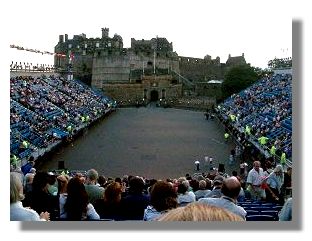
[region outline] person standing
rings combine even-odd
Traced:
[[[266,196],[265,195],[265,190],[261,188],[264,178],[264,174],[263,169],[259,166],[261,165],[259,161],[254,161],[253,165],[253,169],[250,170],[248,174],[246,183],[248,184],[247,190],[249,191],[253,200],[264,200]]]
[[[283,168],[281,165],[277,165],[272,173],[268,176],[266,180],[267,186],[266,190],[265,188],[266,194],[266,200],[269,202],[282,204],[283,206],[284,202],[281,190],[282,186],[284,182],[284,177]]]
[[[200,162],[199,161],[195,161],[194,163],[196,168],[196,171],[199,171],[200,169]]]

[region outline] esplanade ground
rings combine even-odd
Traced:
[[[187,173],[192,174],[196,172],[194,163],[196,160],[200,161],[200,172],[207,172],[209,168],[204,162],[204,156],[212,156],[214,159],[214,167],[218,168],[219,163],[225,164],[225,171],[230,174],[234,170],[239,170],[239,162],[232,166],[228,166],[228,162],[230,151],[236,146],[231,141],[227,143],[224,142],[224,128],[216,119],[210,120],[205,120],[203,112],[188,110],[168,108],[158,108],[152,105],[146,107],[136,108],[122,108],[118,109],[102,120],[91,127],[81,136],[70,144],[60,148],[56,151],[38,167],[42,170],[53,170],[58,168],[58,162],[63,161],[66,169],[75,170],[87,170],[94,167],[99,173],[108,177],[121,177],[126,174],[129,175],[138,175],[150,178],[175,178],[186,174]]]

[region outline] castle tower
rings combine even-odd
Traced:
[[[100,29],[102,30],[102,38],[107,38],[109,35],[109,28],[104,28]]]

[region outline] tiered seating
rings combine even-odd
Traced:
[[[278,213],[282,208],[283,207],[273,203],[258,202],[254,201],[247,201],[243,202],[239,202],[238,205],[244,208],[247,213],[246,220],[249,221],[278,221]]]
[[[237,94],[234,94],[217,107],[217,111],[228,124],[242,133],[247,124],[252,130],[252,134],[251,138],[255,141],[261,136],[265,136],[269,138],[269,141],[264,148],[269,149],[272,145],[276,145],[278,150],[285,152],[288,159],[292,159],[292,105],[292,99],[291,87],[292,75],[286,74],[280,74],[265,78]],[[237,118],[236,121],[231,121],[229,115],[233,115]]]
[[[101,117],[110,110],[112,100],[100,93],[96,93],[90,88],[75,81],[68,81],[61,78],[56,78],[51,76],[48,78],[18,77],[10,79],[10,106],[11,150],[11,154],[17,155],[21,159],[27,158],[31,155],[39,148],[45,148],[53,144],[66,137],[74,132],[86,127],[90,123]],[[30,144],[25,147],[21,148],[21,143],[26,140]]]

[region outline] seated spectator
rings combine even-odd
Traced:
[[[178,185],[178,189],[177,191],[178,195],[177,200],[179,205],[185,205],[191,202],[195,202],[196,200],[195,193],[194,195],[193,191],[189,191],[190,185],[188,180],[186,180],[184,181]]]
[[[222,196],[221,190],[222,184],[223,186],[224,177],[220,175],[218,175],[214,178],[213,183],[213,187],[212,191],[205,195],[205,197],[210,198],[210,197],[214,198],[218,198]]]
[[[144,211],[144,216],[143,220],[145,221],[149,221],[153,220],[169,210],[177,207],[178,206],[177,199],[177,194],[173,188],[172,184],[162,181],[157,181],[151,188],[150,196],[151,200],[151,205],[147,206],[147,207]]]
[[[32,191],[29,198],[30,207],[35,210],[38,214],[44,212],[49,212],[50,214],[50,218],[52,221],[59,217],[59,204],[57,196],[54,196],[50,194],[48,190],[49,186],[50,177],[48,173],[46,172],[37,172],[34,177],[32,187]]]
[[[236,205],[237,199],[241,190],[241,186],[240,183],[236,177],[232,176],[233,177],[226,178],[224,181],[221,189],[222,195],[220,198],[201,198],[198,202],[210,205],[224,208],[233,213],[240,216],[241,216],[244,220],[247,213],[242,207]]]
[[[100,215],[101,219],[106,219],[121,220],[122,213],[121,212],[121,201],[122,185],[118,182],[113,182],[106,186],[104,193],[103,199],[98,199],[95,203],[94,207],[98,214]]]
[[[139,177],[131,177],[129,181],[129,186],[128,193],[123,196],[121,200],[122,212],[123,218],[126,220],[143,220],[144,212],[145,208],[150,204],[150,196],[143,193],[144,189],[144,184],[145,186],[143,179]]]
[[[67,187],[67,196],[66,201],[64,205],[64,212],[61,218],[63,218],[67,220],[76,221],[93,220],[97,220],[101,218],[95,210],[93,206],[88,200],[88,195],[85,189],[84,185],[79,178],[75,177],[69,180]]]
[[[64,210],[64,206],[66,202],[67,196],[67,187],[69,179],[70,178],[66,175],[62,175],[64,174],[57,176],[58,188],[59,205],[59,209],[60,217],[63,217],[65,212]]]
[[[20,178],[20,174],[11,171],[10,176],[10,221],[49,221],[51,215],[47,212],[41,212],[40,215],[34,210],[29,208],[24,208],[21,201],[24,199],[23,190],[23,186]]]
[[[183,207],[179,207],[175,209],[173,209],[159,217],[157,220],[160,221],[243,221],[245,220],[241,217],[233,213],[226,210],[226,209],[214,206],[207,205],[196,202],[194,203],[188,204],[187,206]]]
[[[279,221],[292,221],[292,198],[288,198],[279,214]]]
[[[207,184],[205,180],[200,180],[199,183],[199,190],[198,190],[195,192],[194,193],[197,201],[198,199],[199,201],[199,199],[204,197],[210,193],[212,191],[208,189],[207,188]]]
[[[23,202],[23,205],[27,207],[28,206],[30,206],[30,202],[29,197],[31,196],[32,190],[32,185],[35,174],[31,173],[27,173],[24,178],[24,193],[25,197],[22,202]]]
[[[87,171],[87,178],[85,184],[85,188],[88,195],[89,201],[91,203],[94,205],[97,199],[101,199],[103,196],[104,192],[104,188],[97,185],[98,176],[98,172],[94,169],[91,169]]]

